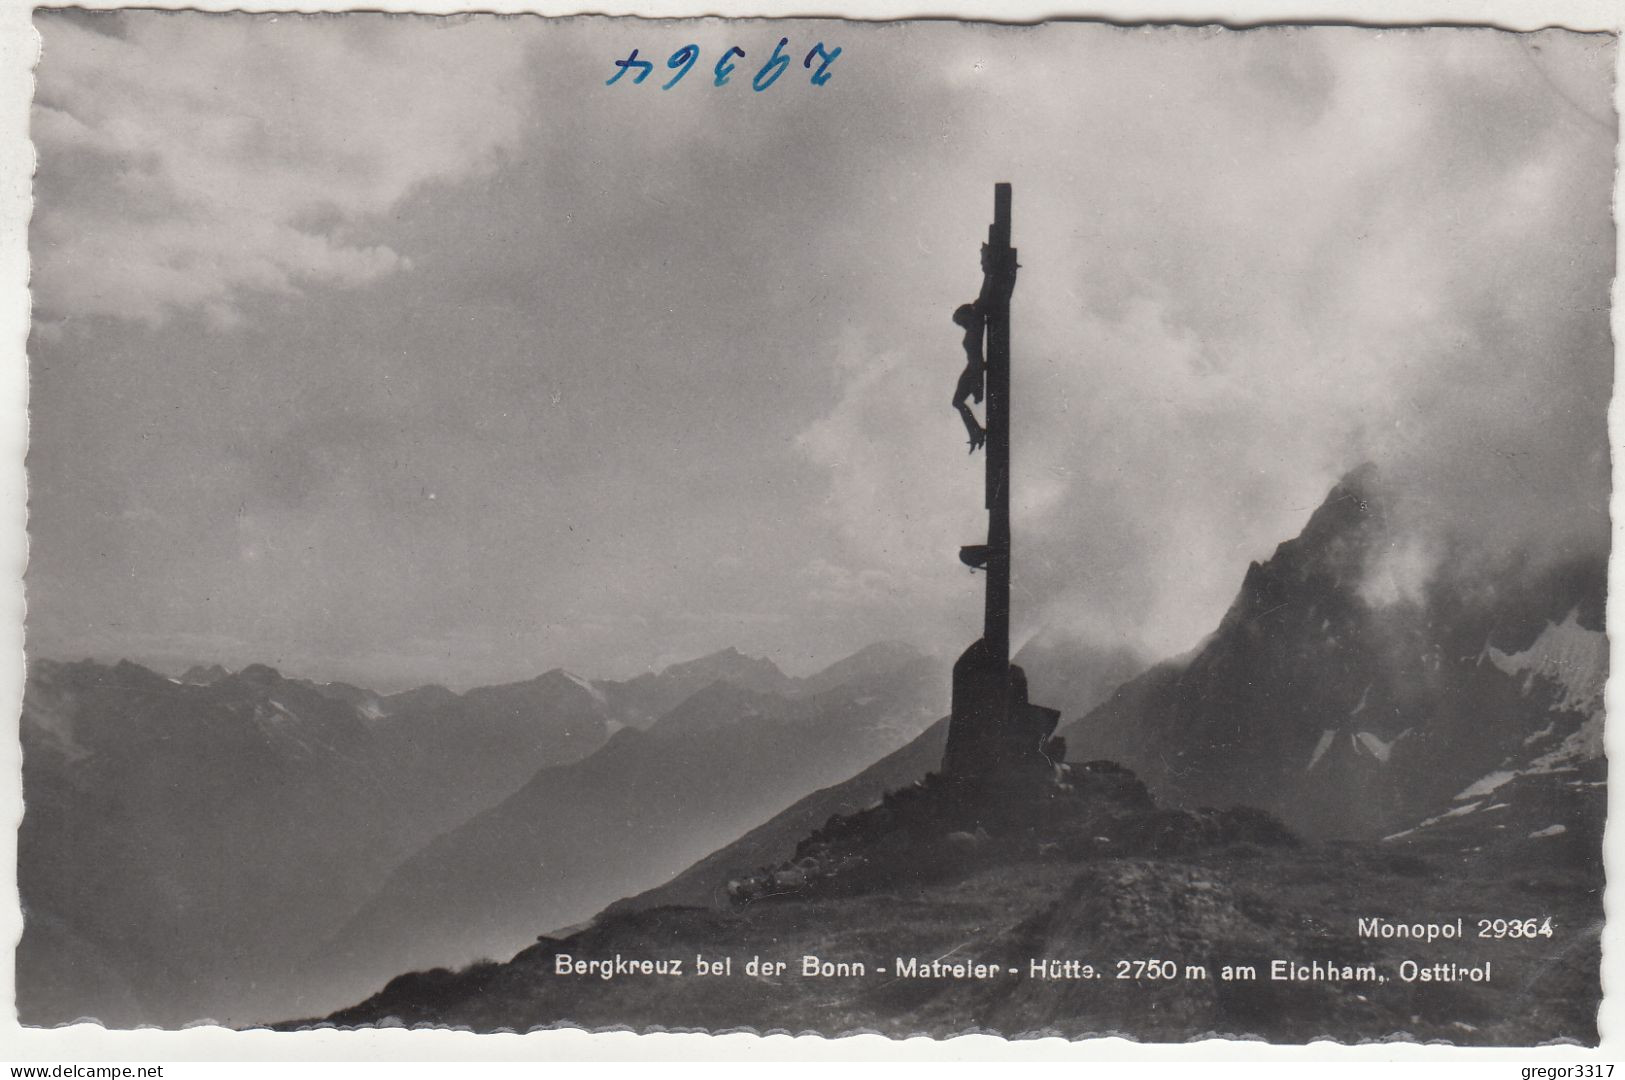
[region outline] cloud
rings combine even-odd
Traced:
[[[1445,553],[1425,534],[1411,533],[1378,548],[1373,554],[1371,565],[1364,568],[1364,575],[1358,591],[1362,599],[1371,606],[1381,608],[1403,603],[1419,605],[1426,600],[1426,587],[1436,571]]]
[[[1564,34],[1279,32],[1169,34],[1101,86],[1075,82],[1079,96],[1138,103],[1131,113],[1081,107],[1025,112],[995,156],[1016,164],[1016,239],[1024,266],[1014,302],[1016,622],[1051,624],[1169,654],[1187,648],[1218,622],[1248,564],[1296,533],[1338,476],[1364,460],[1376,460],[1396,490],[1394,560],[1380,575],[1384,597],[1414,594],[1447,536],[1489,556],[1521,548],[1543,559],[1607,544],[1605,410],[1612,370],[1606,313],[1613,247],[1608,210],[1614,140],[1606,117],[1611,40]],[[951,472],[951,295],[941,296],[941,326],[905,324],[919,343],[873,357],[800,444],[832,474],[830,513],[847,522],[849,572],[941,546],[955,528],[967,543],[981,526],[978,473]],[[1033,78],[1084,68],[1078,52],[1034,42]],[[992,88],[966,126],[979,130],[1018,105]],[[966,294],[974,290],[974,247],[960,254]],[[1536,64],[1563,76],[1558,94]],[[921,591],[947,587],[915,573]]]
[[[179,311],[200,311],[218,325],[240,319],[239,299],[249,293],[296,293],[309,286],[354,288],[412,267],[411,258],[367,237],[368,224],[426,182],[452,183],[490,170],[519,136],[528,83],[524,43],[499,21],[444,24],[434,33],[416,19],[396,17],[222,16],[186,12],[130,18],[39,14],[44,41],[32,133],[42,163],[32,248],[34,300],[48,328],[76,316],[99,315],[157,325]]]
[[[712,87],[698,70],[674,90],[602,83],[630,42],[658,58],[685,40],[762,52],[780,37],[777,24],[207,16],[43,14],[33,362],[31,640],[73,641],[91,623],[226,632],[322,658],[387,657],[396,641],[434,678],[510,678],[557,662],[594,674],[736,646],[810,669],[879,637],[963,648],[980,622],[980,582],[955,557],[983,537],[982,470],[948,401],[964,360],[950,312],[975,294],[993,181],[1013,181],[1022,272],[1015,299],[1015,639],[1046,626],[1156,654],[1182,651],[1214,627],[1251,561],[1299,530],[1341,472],[1372,458],[1406,495],[1390,582],[1395,598],[1414,591],[1454,532],[1499,549],[1605,544],[1607,521],[1612,38],[1468,31],[1121,29],[1096,25],[802,24],[784,29],[846,46],[829,86]],[[197,331],[191,316],[253,322],[226,342]],[[168,524],[102,516],[100,507],[152,507]]]

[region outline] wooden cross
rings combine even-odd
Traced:
[[[961,561],[987,572],[983,637],[969,647],[954,665],[951,716],[942,771],[951,778],[992,790],[1009,784],[1032,785],[1052,776],[1060,746],[1049,743],[1060,713],[1029,702],[1026,676],[1009,658],[1011,533],[1010,526],[1010,372],[1009,307],[1018,268],[1016,251],[1011,245],[1011,186],[996,184],[994,220],[982,249],[983,287],[977,301],[955,312],[955,321],[966,326],[967,368],[956,391],[955,406],[961,410],[974,449],[985,440],[987,452],[985,504],[989,514],[987,544],[961,548]],[[975,396],[985,390],[986,426],[982,430],[964,403],[967,396]]]

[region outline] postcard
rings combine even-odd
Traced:
[[[881,20],[38,9],[29,263],[26,633],[15,995],[21,1025],[348,1031],[392,1027],[921,1035],[1526,1046],[1598,1044],[1603,897],[1615,158],[1614,35],[1548,28]]]

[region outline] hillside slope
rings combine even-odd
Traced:
[[[587,918],[614,900],[659,884],[817,788],[847,779],[918,735],[940,712],[946,674],[937,662],[914,655],[894,670],[864,671],[845,683],[806,697],[789,698],[718,683],[695,694],[646,731],[622,730],[598,752],[577,764],[541,770],[513,796],[431,843],[403,864],[361,910],[311,958],[321,972],[324,992],[355,997],[411,965],[457,963],[512,952],[543,931]]]
[[[715,851],[664,884],[611,905],[608,914],[671,904],[726,905],[728,881],[764,866],[776,865],[790,856],[799,841],[834,816],[850,814],[879,802],[887,793],[907,788],[939,767],[946,744],[947,718],[941,719],[904,746],[849,779],[810,794],[730,844]],[[1026,644],[1014,659],[1026,669],[1035,694],[1045,703],[1076,714],[1088,711],[1143,665],[1127,648],[1101,649],[1065,633],[1045,633]],[[849,660],[830,670],[847,669]],[[872,654],[864,662],[872,666],[876,661]],[[896,647],[883,647],[888,655]]]

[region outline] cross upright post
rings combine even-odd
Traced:
[[[984,635],[987,651],[999,667],[1008,665],[1009,656],[1011,534],[1009,511],[1010,476],[1010,301],[1015,282],[1016,252],[1011,246],[1011,184],[996,184],[994,216],[983,258],[987,297],[986,326],[986,503],[989,513]]]

